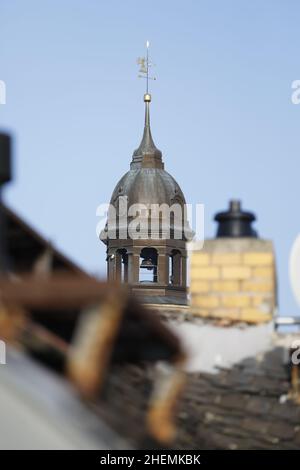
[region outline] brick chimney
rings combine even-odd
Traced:
[[[197,245],[192,245],[191,256],[191,273],[190,280],[191,310],[192,314],[202,317],[227,320],[231,322],[263,323],[271,320],[276,304],[276,278],[274,249],[271,241],[260,239],[251,226],[255,218],[254,214],[242,211],[239,201],[231,201],[229,210],[216,215],[215,220],[219,223],[216,239],[205,240],[203,250],[194,249]]]

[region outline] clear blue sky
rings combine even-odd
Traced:
[[[299,180],[300,170],[299,148],[300,106],[291,104],[291,82],[299,78],[300,4],[298,0],[205,0],[165,1],[35,0],[0,0],[0,78],[7,84],[7,104],[0,107],[0,128],[12,131],[15,137],[15,180],[5,192],[7,202],[67,254],[91,272],[105,273],[105,249],[95,236],[97,205],[108,200],[117,181],[128,168],[132,153],[139,143],[142,132],[144,83],[137,79],[136,58],[144,53],[144,42],[149,38],[158,79],[152,86],[153,99],[151,113],[154,140],[163,153],[167,170],[177,179],[190,203],[203,202],[206,208],[206,236],[212,237],[216,231],[212,219],[215,212],[226,207],[229,198],[241,198],[245,207],[256,212],[258,219],[256,226],[260,236],[274,240],[276,249],[279,277],[281,313],[294,315],[297,310],[290,290],[288,278],[288,257],[292,242],[300,230],[299,200],[300,196]]]

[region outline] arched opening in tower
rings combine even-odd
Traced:
[[[148,248],[142,248],[140,255],[139,278],[139,282],[144,283],[157,283],[157,269],[158,253],[155,248],[150,247]]]

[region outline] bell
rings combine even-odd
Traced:
[[[256,231],[252,227],[252,223],[257,219],[253,213],[244,211],[241,208],[241,202],[238,200],[231,200],[229,204],[229,210],[223,212],[217,213],[214,219],[218,222],[218,227],[216,236],[217,238],[228,237],[244,237],[257,238],[258,236]]]
[[[143,259],[142,264],[141,262],[140,268],[144,268],[150,270],[152,270],[154,267],[153,263],[151,259],[152,258],[146,258],[148,259]]]

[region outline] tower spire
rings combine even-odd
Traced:
[[[154,143],[151,132],[150,125],[150,109],[151,95],[149,92],[149,80],[156,80],[156,77],[150,76],[149,72],[150,68],[154,64],[150,61],[149,54],[149,48],[150,44],[148,40],[146,43],[146,56],[137,58],[137,62],[140,67],[139,72],[139,78],[146,78],[146,91],[144,95],[145,111],[145,122],[143,135],[142,140],[138,149],[134,151],[133,156],[132,167],[141,166],[145,156],[150,164],[149,156],[155,159],[159,166],[163,166],[161,159],[162,157],[161,151],[157,149]]]

